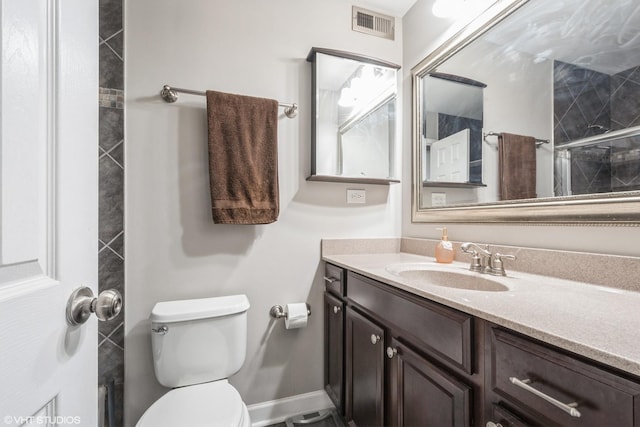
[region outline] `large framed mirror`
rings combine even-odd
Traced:
[[[413,95],[413,222],[482,222],[640,224],[640,4],[635,0],[619,0],[614,3],[597,0],[505,0],[495,2],[489,9],[412,69]]]
[[[311,174],[308,179],[313,181],[352,182],[374,184],[398,183],[395,169],[397,72],[399,65],[353,53],[313,47],[306,60],[312,63],[312,145]]]

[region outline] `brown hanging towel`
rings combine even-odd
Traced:
[[[500,133],[498,140],[499,170],[499,178],[500,200],[508,200],[536,198],[536,143],[534,137],[525,136],[506,133]]]
[[[264,224],[276,221],[279,211],[278,173],[277,164],[277,129],[278,101],[211,91],[207,91],[208,138],[210,185],[213,222],[223,224]]]

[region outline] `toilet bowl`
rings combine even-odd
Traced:
[[[173,388],[150,406],[139,420],[135,427],[207,426],[212,427],[250,427],[251,423],[247,408],[237,390],[227,381],[228,377],[238,371],[244,362],[246,354],[246,319],[249,302],[245,294],[223,297],[161,302],[155,305],[151,314],[151,335],[155,376],[162,385]]]
[[[247,408],[236,389],[225,380],[218,381],[173,389],[164,395],[149,407],[137,423],[137,427],[157,427],[196,426],[219,427],[250,427],[251,423]]]

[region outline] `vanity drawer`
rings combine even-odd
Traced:
[[[490,420],[494,425],[504,427],[529,427],[532,425],[527,423],[507,409],[500,405],[493,404],[492,407],[491,416]]]
[[[581,426],[640,426],[640,385],[634,382],[561,352],[520,336],[498,329],[492,329],[491,368],[491,386],[493,391],[527,413],[542,425]],[[580,413],[573,416],[551,403],[549,399],[555,399],[558,404],[576,404],[575,409]]]
[[[325,263],[325,271],[324,275],[325,289],[329,292],[344,298],[345,293],[344,276],[345,274],[344,269],[328,263]]]
[[[472,362],[472,320],[471,316],[426,300],[349,271],[347,278],[348,283],[347,296],[349,300],[365,309],[374,316],[384,320],[386,324],[393,325],[395,334],[421,348],[439,360],[461,369],[467,373],[472,374],[474,370]]]

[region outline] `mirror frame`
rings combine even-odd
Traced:
[[[640,191],[634,191],[573,196],[554,197],[434,208],[420,208],[420,195],[422,191],[420,144],[420,120],[422,113],[419,94],[422,90],[422,78],[437,67],[529,1],[530,0],[499,0],[452,37],[431,53],[411,70],[412,92],[412,222],[433,223],[498,223],[594,225],[640,225]]]
[[[392,96],[396,103],[396,115],[394,123],[394,128],[400,126],[398,119],[397,111],[399,99],[398,94],[399,89],[397,80],[401,66],[391,62],[380,59],[354,53],[332,49],[312,47],[306,59],[306,61],[311,63],[311,155],[310,175],[305,180],[312,181],[334,182],[368,184],[385,185],[400,183],[400,180],[396,177],[399,173],[395,164],[396,160],[395,154],[397,147],[402,139],[395,135],[394,146],[390,155],[390,177],[357,177],[337,175],[321,175],[317,174],[316,164],[317,158],[317,96],[317,65],[316,56],[318,53],[335,57],[342,58],[396,70],[396,93]],[[338,146],[342,141],[335,141]],[[394,129],[394,134],[398,133]]]

